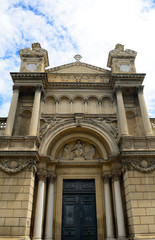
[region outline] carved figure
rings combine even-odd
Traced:
[[[59,119],[58,119],[55,117],[51,118],[46,118],[48,119],[43,118],[43,119],[46,123],[40,130],[40,137],[42,137],[48,129],[54,126],[55,124],[56,126],[56,124]]]
[[[81,143],[81,140],[77,140],[77,143],[73,146],[72,151],[73,153],[74,151],[74,156],[77,157],[84,157],[84,144]]]
[[[95,147],[92,145],[90,145],[90,149],[85,155],[85,159],[88,160],[88,159],[91,160],[94,158],[95,154]]]
[[[67,159],[66,160],[68,159],[71,160],[72,159],[71,154],[71,150],[70,152],[69,146],[67,143],[64,147],[63,153],[63,157],[62,155],[63,159]]]

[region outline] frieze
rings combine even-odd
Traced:
[[[85,82],[92,83],[90,82],[95,83],[109,83],[110,79],[110,77],[109,76],[97,75],[68,75],[70,76],[66,75],[58,75],[60,76],[56,75],[49,75],[48,78],[48,82],[83,82],[83,83]]]
[[[7,173],[12,174],[19,172],[21,172],[23,169],[28,168],[28,170],[35,172],[36,172],[36,161],[33,159],[32,158],[28,159],[16,158],[18,159],[12,158],[9,159],[5,158],[1,158],[0,161],[0,167],[3,171]]]
[[[141,172],[145,173],[150,172],[155,170],[155,159],[146,159],[148,158],[142,159],[132,159],[129,158],[122,160],[122,168],[123,172],[135,169]]]

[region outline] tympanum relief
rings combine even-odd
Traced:
[[[68,160],[92,160],[99,159],[100,157],[98,151],[94,145],[90,143],[82,141],[82,140],[79,139],[73,142],[66,143],[61,149],[58,154],[57,158],[59,159]]]

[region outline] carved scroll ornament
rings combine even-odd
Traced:
[[[153,159],[126,159],[122,161],[123,165],[123,171],[125,171],[135,169],[139,171],[145,173],[150,172],[154,170],[155,170],[155,160]]]
[[[36,161],[33,159],[32,158],[28,159],[21,159],[19,158],[15,159],[13,158],[9,159],[1,158],[0,161],[0,168],[7,173],[12,174],[19,172],[26,168],[27,168],[31,171],[36,172]]]

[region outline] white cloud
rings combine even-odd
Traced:
[[[73,61],[73,57],[77,52],[83,56],[82,61],[102,67],[106,68],[107,60],[109,51],[113,49],[116,43],[120,43],[124,44],[126,48],[132,49],[138,52],[136,63],[137,72],[147,73],[146,78],[144,82],[145,86],[145,95],[150,115],[155,117],[155,96],[154,98],[155,86],[154,82],[155,76],[154,62],[155,43],[155,37],[153,32],[155,19],[155,9],[152,1],[134,0],[80,0],[76,1],[70,0],[36,0],[32,1],[28,0],[21,1],[15,0],[0,0],[1,7],[0,12],[0,19],[1,23],[0,34],[0,57],[6,57],[6,59],[1,59],[0,72],[0,93],[5,102],[12,95],[11,88],[12,83],[8,73],[10,71],[19,71],[20,60],[16,53],[20,49],[26,47],[30,47],[32,42],[40,42],[43,48],[48,50],[51,67],[67,63]]]

